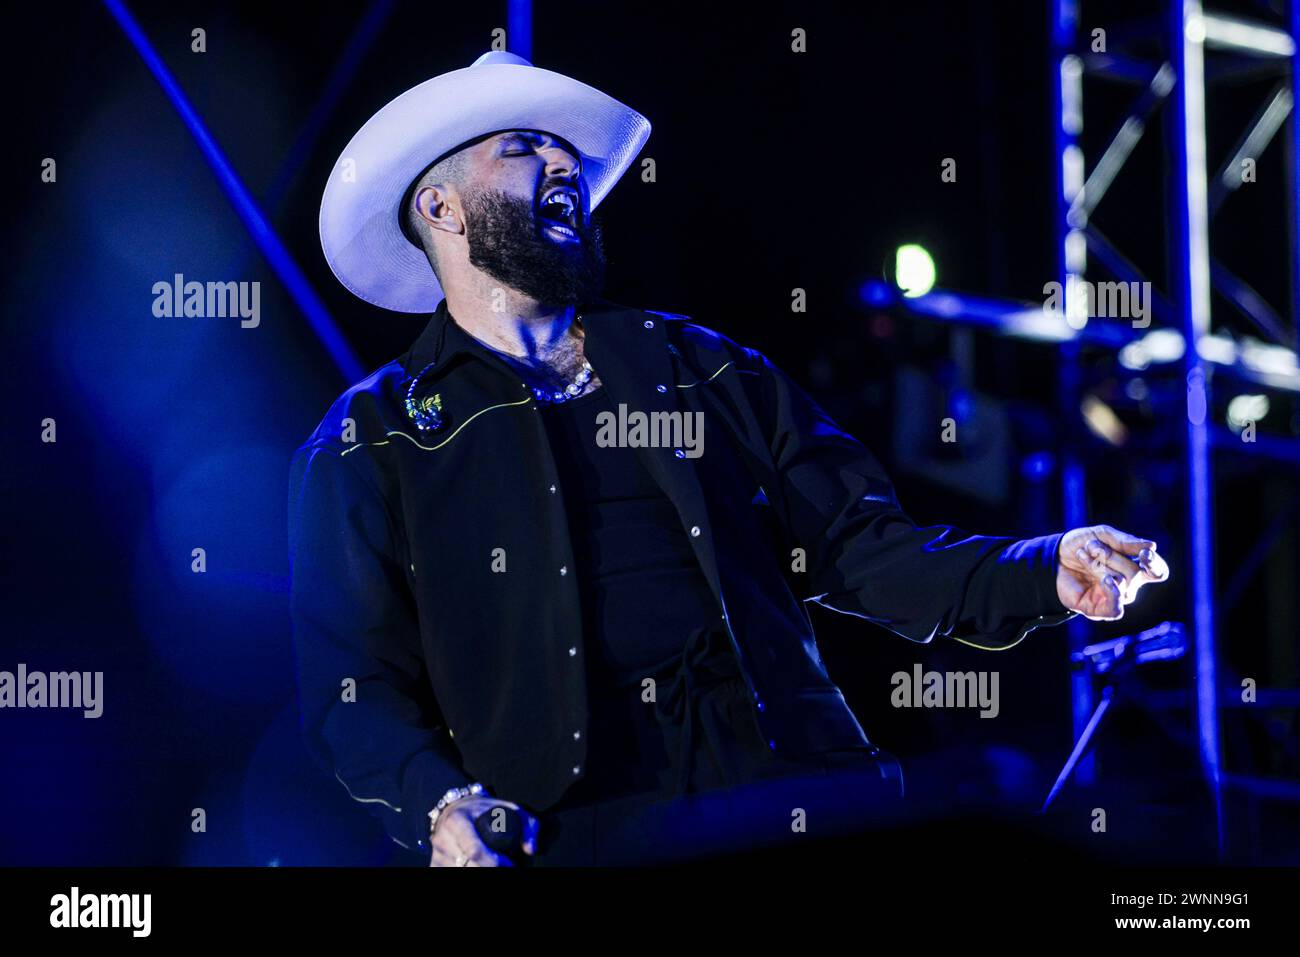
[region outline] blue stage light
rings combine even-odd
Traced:
[[[867,305],[874,307],[885,307],[891,305],[897,298],[896,290],[887,283],[880,280],[872,279],[863,282],[859,288],[859,295],[862,302]]]
[[[1030,481],[1044,481],[1051,475],[1055,468],[1055,459],[1052,453],[1048,451],[1040,451],[1027,454],[1021,461],[1021,473],[1024,478]]]

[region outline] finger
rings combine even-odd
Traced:
[[[430,865],[432,867],[446,867],[455,866],[455,860],[456,852],[450,849],[446,843],[435,843],[433,849]]]
[[[1137,591],[1146,579],[1145,573],[1139,564],[1127,556],[1119,552],[1108,549],[1105,559],[1105,566],[1112,575],[1118,575],[1120,579],[1122,597],[1125,604],[1131,603],[1136,597]]]
[[[1098,537],[1088,542],[1084,549],[1088,557],[1090,566],[1099,579],[1109,572],[1116,574],[1122,579],[1122,584],[1126,585],[1140,574],[1142,570],[1139,564],[1127,555],[1102,542]]]
[[[497,854],[480,841],[477,847],[467,852],[468,861],[465,866],[490,867],[506,867],[513,866],[513,862],[507,857]]]
[[[1144,548],[1154,551],[1157,544],[1151,540],[1137,537],[1105,525],[1094,528],[1094,535],[1109,547],[1127,555],[1135,556]]]
[[[469,859],[468,863],[477,866],[508,866],[508,860],[493,852],[480,838],[474,825],[474,819],[467,810],[462,813],[456,813],[447,820],[449,840],[455,851],[465,855]]]
[[[536,817],[526,812],[521,812],[524,817],[524,834],[521,844],[522,851],[529,855],[536,855],[540,827],[540,822]]]
[[[1101,579],[1091,585],[1080,598],[1077,610],[1090,620],[1113,620],[1122,614],[1122,602],[1118,584],[1112,575],[1103,575]]]
[[[1115,620],[1123,616],[1123,607],[1122,592],[1118,582],[1113,575],[1105,574],[1100,583],[1102,591],[1097,604],[1097,616],[1103,620]]]
[[[440,849],[447,862],[445,866],[467,866],[467,861],[473,857],[474,848],[471,839],[477,841],[477,835],[472,833],[467,836],[465,824],[471,820],[463,809],[457,809],[445,814],[438,824],[435,836],[435,848]],[[472,832],[472,822],[468,828]]]
[[[1112,575],[1107,575],[1103,581],[1109,597],[1108,608],[1113,613],[1113,619],[1122,618],[1124,605],[1123,592],[1117,579]]]
[[[433,843],[433,850],[432,857],[437,866],[462,866],[457,863],[457,858],[462,856],[469,857],[468,851],[464,851],[448,827],[445,831],[441,822]]]
[[[1110,547],[1095,537],[1085,545],[1085,558],[1079,559],[1086,562],[1094,577],[1100,581],[1108,574],[1116,576],[1123,604],[1128,604],[1135,600],[1139,588],[1145,582],[1144,571],[1141,565],[1126,555]]]
[[[1107,573],[1106,562],[1108,550],[1095,539],[1086,546],[1076,549],[1076,557],[1088,573],[1097,581],[1101,581]]]
[[[515,866],[513,861],[508,858],[495,854],[490,851],[485,851],[485,853],[470,856],[467,860],[464,866],[469,867],[511,867]]]
[[[1153,581],[1165,581],[1169,578],[1170,570],[1164,559],[1153,548],[1144,550],[1139,555],[1139,562],[1142,566],[1148,578]]]
[[[1169,569],[1164,560],[1149,549],[1144,548],[1139,553],[1136,563],[1140,571],[1138,575],[1125,584],[1124,593],[1124,604],[1130,604],[1136,600],[1139,590],[1147,583],[1167,581],[1169,574]]]
[[[492,866],[512,866],[512,862],[495,854],[484,846],[477,850],[455,843],[449,838],[442,843],[435,845],[430,866],[447,867]]]

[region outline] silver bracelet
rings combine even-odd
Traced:
[[[435,806],[428,814],[430,822],[429,832],[431,839],[439,818],[444,810],[452,803],[468,796],[486,794],[486,789],[481,783],[475,782],[467,786],[451,788],[440,798]]]

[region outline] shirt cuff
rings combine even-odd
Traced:
[[[408,764],[403,775],[403,816],[406,820],[406,835],[412,842],[410,846],[422,851],[428,848],[429,826],[429,814],[442,796],[453,787],[465,787],[471,782],[466,775],[450,767],[445,760],[431,750],[418,753]]]
[[[1057,585],[1060,541],[1064,532],[1014,542],[1006,547],[998,557],[998,565],[1006,571],[1001,577],[1004,606],[1020,617],[1056,616],[1070,612],[1060,601]]]

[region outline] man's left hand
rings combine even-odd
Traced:
[[[1138,590],[1146,583],[1167,581],[1170,575],[1168,565],[1156,552],[1156,542],[1130,535],[1105,525],[1076,528],[1062,535],[1059,550],[1059,568],[1056,582],[1058,597],[1065,607],[1094,620],[1114,620],[1122,617],[1124,607],[1136,598]]]

